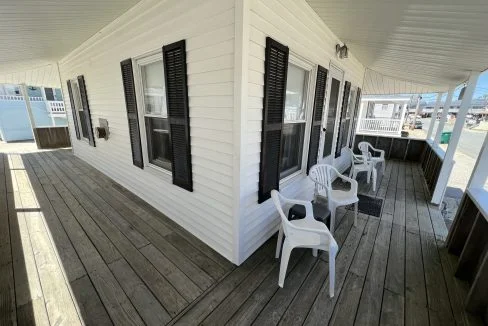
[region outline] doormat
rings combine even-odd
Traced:
[[[358,211],[361,213],[377,217],[380,217],[382,209],[383,199],[376,198],[364,195],[358,194],[359,202],[358,207]],[[354,210],[354,203],[353,205],[350,205],[346,208],[349,210]]]

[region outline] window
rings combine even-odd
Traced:
[[[332,147],[334,139],[333,137],[336,123],[336,117],[338,102],[339,102],[340,80],[332,78],[331,84],[329,101],[327,114],[326,118],[325,129],[324,144],[323,153],[323,157],[329,156],[332,152]]]
[[[304,141],[307,119],[307,92],[309,76],[309,71],[290,63],[288,66],[288,72],[286,92],[286,96],[283,131],[282,132],[282,154],[281,161],[280,178],[284,178],[302,169]]]
[[[45,98],[48,101],[54,101],[55,99],[54,92],[53,88],[44,88]]]
[[[341,137],[342,137],[341,144],[342,148],[346,147],[349,142],[349,138],[351,134],[351,125],[352,117],[356,108],[356,96],[357,92],[356,89],[351,89],[349,101],[347,108],[347,112],[345,113],[344,122],[344,131]]]
[[[71,79],[71,85],[73,96],[74,109],[76,112],[78,118],[77,121],[79,130],[81,130],[81,135],[84,139],[88,141],[89,137],[89,128],[85,116],[81,99],[80,87],[77,79]]]
[[[163,62],[161,53],[143,58],[137,61],[140,77],[140,94],[144,95],[139,97],[142,102],[142,106],[140,122],[144,124],[140,129],[145,130],[146,138],[146,153],[147,157],[146,162],[169,171],[171,171],[171,149],[168,114],[167,113]]]

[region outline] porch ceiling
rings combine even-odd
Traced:
[[[445,90],[451,85],[459,84],[467,79],[471,70],[482,71],[488,68],[488,18],[488,2],[477,0],[409,0],[397,1],[375,0],[348,0],[344,1],[330,0],[306,0],[333,32],[348,45],[356,57],[368,68],[365,84],[365,92],[371,94],[384,94],[417,92],[417,89],[430,91]]]
[[[51,74],[51,65],[64,56],[131,7],[135,5],[139,0],[51,0],[47,1],[29,0],[2,0],[0,4],[0,41],[2,45],[0,49],[0,82],[19,82],[24,78],[28,83],[30,78],[37,79],[32,81],[37,83],[39,73]],[[47,74],[44,80],[50,80]]]

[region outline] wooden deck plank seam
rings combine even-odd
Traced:
[[[100,184],[104,178],[108,178],[101,172],[94,169],[98,175],[96,176],[88,171],[88,173],[94,181]],[[191,244],[194,249],[200,252],[213,262],[225,269],[228,269],[228,266],[223,265],[218,261],[207,255],[198,248]],[[161,220],[161,222],[174,232],[184,239],[187,238],[183,235],[182,235],[179,229],[169,225],[166,220],[164,221]],[[125,195],[119,192],[113,188],[114,181],[110,180],[111,184],[105,186],[109,186],[112,191],[114,190],[122,196],[126,198],[134,205],[139,205],[131,198],[126,197]],[[68,159],[75,163],[78,163],[78,167],[82,161],[76,158],[75,160],[72,155],[66,159]],[[151,227],[157,232],[159,232],[152,225],[148,225]],[[145,211],[147,212],[146,207],[139,207]],[[148,212],[151,216],[153,214]],[[167,216],[164,218],[168,220]]]
[[[100,252],[98,247],[93,243],[91,237],[87,236],[88,240],[92,243],[93,246],[103,260],[103,256]],[[110,272],[114,278],[121,288],[123,292],[127,295],[120,283],[115,276],[111,270]],[[99,290],[96,286],[94,286],[94,290],[95,290],[100,300],[101,296]],[[28,156],[27,157],[28,163],[32,168],[32,157]],[[109,314],[105,305],[103,305],[103,307],[109,316],[109,318],[113,321],[111,322],[115,322]],[[94,284],[91,273],[87,273],[91,283]],[[64,200],[56,187],[54,187],[55,190],[63,201],[64,203]],[[84,209],[82,205],[80,203],[80,208]],[[41,168],[44,172],[44,168],[40,166],[38,167]],[[84,230],[85,232],[85,230],[81,224],[80,227]],[[104,262],[107,266],[107,262],[104,261]],[[67,206],[70,211],[72,210]],[[76,223],[80,223],[77,220]],[[77,253],[79,257],[78,250],[77,252]],[[140,315],[138,316],[142,319]],[[75,281],[77,280],[73,280],[73,282]],[[103,230],[100,231],[103,232]],[[87,213],[89,216],[88,212]]]

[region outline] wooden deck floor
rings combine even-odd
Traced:
[[[467,285],[452,276],[457,260],[442,247],[446,232],[441,215],[426,200],[426,187],[418,165],[404,162],[388,162],[385,176],[380,179],[375,193],[366,185],[361,186],[361,192],[384,199],[382,218],[361,215],[357,227],[352,226],[352,212],[342,210],[335,236],[340,246],[336,264],[336,296],[328,298],[327,256],[312,257],[311,251],[295,250],[290,261],[284,289],[279,289],[277,283],[279,264],[274,258],[275,240],[271,239],[238,268],[231,264],[200,241],[144,202],[65,150],[61,151],[18,154],[1,154],[0,163],[0,325],[75,325],[85,323],[89,325],[169,324],[186,325],[275,325],[345,325],[354,324],[383,325],[477,325],[478,319],[464,313],[463,302]]]

